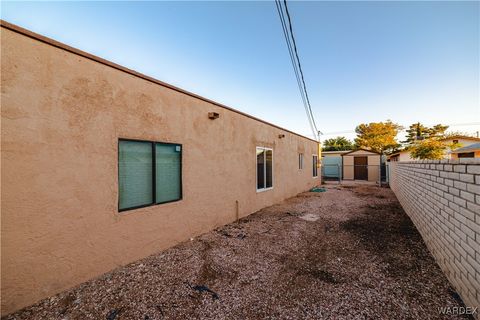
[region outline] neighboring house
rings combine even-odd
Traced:
[[[475,144],[480,142],[480,138],[466,136],[460,135],[450,137],[440,140],[448,144],[458,144],[462,147],[466,147],[470,145]],[[388,161],[407,161],[418,160],[411,157],[410,151],[406,150],[402,150],[391,154],[388,157]],[[457,156],[452,155],[453,151],[449,148],[447,148],[444,155],[444,159],[456,159]]]
[[[1,313],[7,314],[116,268],[164,249],[238,219],[318,185],[318,142],[121,66],[2,21],[1,26],[1,72],[2,76],[1,109],[2,142],[1,147],[2,176],[1,231]]]
[[[480,158],[480,142],[478,143],[470,144],[470,145],[456,149],[452,151],[451,152],[451,159],[468,158]]]
[[[469,146],[480,142],[480,138],[465,136],[461,135],[457,135],[441,140],[449,144],[459,144],[461,148]],[[445,153],[445,159],[454,159],[451,154],[454,151],[449,148],[448,147]]]
[[[387,160],[390,161],[405,161],[416,160],[412,158],[411,159],[411,155],[409,151],[407,150],[403,150],[390,154],[388,157],[387,155]]]

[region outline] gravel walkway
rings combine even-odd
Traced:
[[[390,189],[364,185],[354,186],[329,185],[325,193],[304,193],[192,240],[165,251],[123,267],[6,317],[8,319],[283,319],[456,319],[451,316],[440,316],[439,307],[462,306],[461,301],[427,250],[420,236],[400,206]]]

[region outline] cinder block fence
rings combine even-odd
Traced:
[[[480,308],[480,159],[463,159],[461,160],[452,160],[393,162],[389,164],[390,185],[402,206],[416,226],[434,257],[453,286],[461,296],[467,306]]]

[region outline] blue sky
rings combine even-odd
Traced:
[[[480,2],[413,1],[397,2],[383,1],[361,2],[292,2],[289,8],[312,107],[319,129],[325,133],[351,131],[360,123],[390,119],[403,125],[419,121],[428,124],[441,123],[452,124],[480,122]],[[267,1],[247,2],[4,2],[1,6],[1,17],[5,20],[138,71],[305,135],[311,134],[295,80],[274,2]],[[454,131],[480,131],[480,125],[451,127]],[[343,134],[351,138],[355,135],[350,132]]]

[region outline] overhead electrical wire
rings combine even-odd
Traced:
[[[298,53],[292,27],[291,18],[288,9],[286,0],[284,0],[285,13],[283,9],[281,0],[275,0],[276,5],[285,39],[294,71],[297,83],[307,116],[309,123],[311,129],[314,137],[318,139],[318,130],[314,118],[311,106],[309,99],[308,94]],[[286,14],[288,21],[288,27],[285,17]]]
[[[302,83],[305,92],[305,96],[307,101],[308,109],[311,116],[312,121],[317,134],[317,128],[313,114],[310,103],[307,88],[305,82],[301,64],[297,48],[292,26],[291,19],[288,9],[287,2],[288,1],[284,0],[285,9],[287,16],[289,24],[290,34],[292,38],[294,51],[295,52],[295,56],[297,60]]]
[[[276,0],[275,2],[282,26],[283,31],[289,53],[292,65],[296,77],[297,83],[300,93],[305,109],[312,132],[314,137],[316,137],[315,131],[313,126],[313,122],[311,120],[311,116],[307,108],[307,104],[304,92],[301,84],[297,65],[294,59],[292,46],[290,40],[289,42],[288,30],[286,26],[285,19],[284,21],[283,11],[281,7],[281,2]]]

